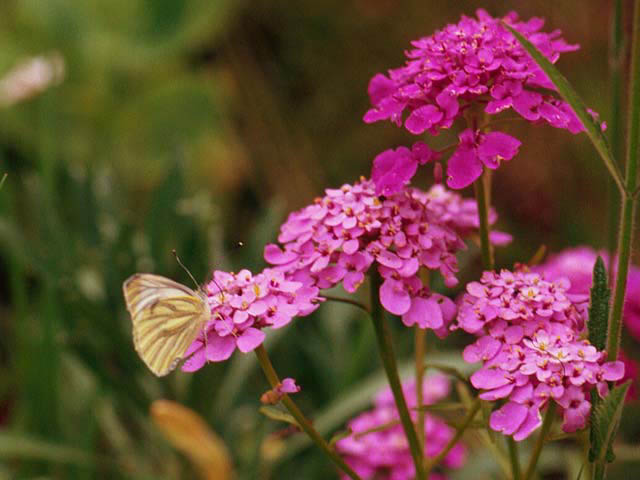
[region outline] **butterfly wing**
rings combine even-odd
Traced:
[[[135,274],[124,282],[123,289],[126,305],[132,317],[134,346],[140,357],[155,375],[164,376],[175,368],[187,349],[194,341],[210,317],[210,314],[205,297],[185,286],[164,277],[150,274]]]

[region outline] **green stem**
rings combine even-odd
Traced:
[[[463,421],[457,429],[454,435],[445,446],[433,459],[427,460],[427,474],[441,462],[459,441],[466,430],[472,422],[481,405],[479,400],[476,399]]]
[[[541,453],[547,438],[555,417],[555,402],[551,401],[549,405],[543,421],[543,423],[526,470],[523,480],[528,480],[533,476]]]
[[[618,241],[618,262],[613,303],[609,320],[609,327],[607,348],[609,361],[617,359],[621,339],[622,315],[626,289],[632,243],[632,237],[635,208],[635,199],[632,193],[636,190],[640,136],[640,0],[634,0],[633,31],[629,93],[629,106],[630,110],[627,131],[627,149],[625,179],[626,193],[622,203],[622,209],[620,215],[620,227]]]
[[[281,400],[283,404],[294,418],[300,427],[319,448],[333,461],[335,465],[353,480],[363,480],[346,463],[341,456],[337,454],[314,428],[295,403],[288,395],[284,395]],[[276,388],[280,383],[279,378],[273,366],[263,345],[260,345],[255,351],[257,358],[268,381],[272,388]]]
[[[371,290],[372,320],[376,334],[380,357],[388,380],[410,449],[416,471],[416,480],[424,480],[425,476],[422,459],[423,455],[409,411],[406,403],[398,373],[396,358],[394,353],[390,329],[385,319],[385,312],[380,302],[379,291],[382,282],[379,273],[375,270],[371,276]]]
[[[512,480],[521,480],[521,470],[520,466],[518,450],[518,446],[513,437],[509,436],[507,438],[507,443],[512,471]]]
[[[489,194],[490,171],[484,168],[483,174],[474,183],[474,190],[478,209],[480,237],[483,265],[486,271],[494,269],[494,261],[493,252],[489,237],[490,232],[489,217]]]
[[[369,307],[358,301],[349,298],[333,296],[329,295],[322,294],[322,297],[329,301],[333,301],[343,303],[349,304],[357,307],[361,309],[370,314],[371,312]]]
[[[419,407],[423,405],[423,391],[422,387],[424,379],[424,361],[426,346],[426,330],[416,325],[415,328],[415,369],[416,391],[416,403]],[[426,441],[424,429],[425,412],[423,409],[419,409],[417,414],[416,433],[421,446],[421,452],[425,451]]]
[[[622,82],[622,74],[624,38],[622,24],[622,0],[615,0],[613,7],[613,13],[611,17],[611,31],[609,47],[610,91],[610,110],[608,130],[614,161],[622,158],[621,145],[621,128]],[[618,218],[618,210],[620,202],[620,195],[616,184],[612,177],[607,180],[608,211],[607,248],[610,260],[614,258]],[[609,268],[609,280],[611,284],[613,270]]]
[[[593,466],[593,472],[592,479],[595,480],[603,480],[605,479],[606,467],[606,463],[604,462],[596,462]]]

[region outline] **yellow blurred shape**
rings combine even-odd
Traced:
[[[178,403],[167,400],[156,400],[151,406],[150,411],[153,422],[163,433],[166,438],[175,448],[184,453],[197,468],[202,478],[206,480],[231,480],[233,472],[229,451],[220,437],[210,429],[206,422],[194,411]]]

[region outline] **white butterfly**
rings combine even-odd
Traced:
[[[133,275],[124,282],[123,289],[126,305],[132,319],[134,346],[140,357],[155,375],[163,376],[171,372],[182,359],[186,351],[200,333],[211,316],[206,296],[201,290],[196,291],[162,276],[138,273]]]

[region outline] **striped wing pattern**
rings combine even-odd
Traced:
[[[174,369],[182,358],[186,350],[194,341],[210,316],[205,296],[165,277],[149,274],[135,274],[124,282],[123,289],[126,305],[132,319],[134,346],[141,358],[155,375],[164,376]]]

